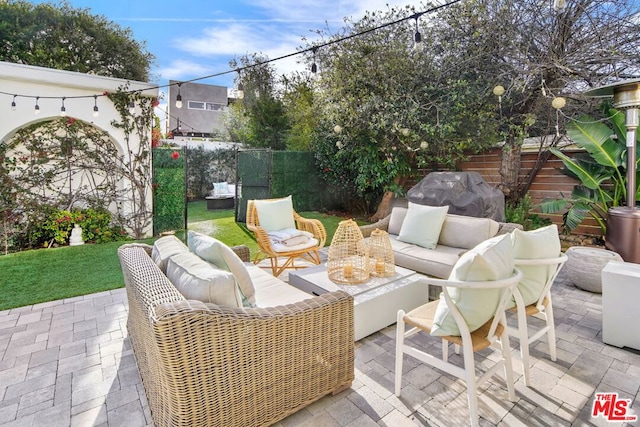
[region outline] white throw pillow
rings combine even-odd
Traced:
[[[230,271],[233,275],[241,292],[251,306],[255,305],[255,289],[250,275],[244,263],[232,249],[222,242],[210,236],[189,230],[187,239],[188,245],[188,249],[199,257],[223,270]]]
[[[516,228],[511,234],[513,245],[514,258],[519,259],[537,259],[554,258],[559,256],[561,252],[561,246],[557,226],[555,224],[530,231],[523,231]],[[518,288],[523,298],[525,305],[533,304],[538,300],[543,289],[551,275],[553,275],[557,267],[556,265],[546,266],[542,265],[536,266],[518,266],[524,275],[518,286]]]
[[[193,253],[187,252],[173,255],[167,262],[167,277],[185,298],[238,308],[242,307],[242,297],[232,273],[217,268],[203,260]]]
[[[179,239],[175,235],[170,235],[159,238],[154,244],[151,255],[152,260],[156,263],[163,273],[166,273],[168,259],[172,256],[178,253],[183,253],[189,251],[188,247]]]
[[[460,281],[488,281],[506,279],[514,273],[514,261],[510,236],[507,234],[498,236],[483,242],[461,256],[449,276],[449,280]],[[464,318],[471,332],[477,329],[487,322],[493,315],[499,302],[501,289],[481,289],[448,287],[449,293],[454,303]],[[443,297],[441,297],[434,319],[434,326],[430,334],[438,336],[460,336],[460,331]]]
[[[293,228],[296,228],[293,213],[293,208],[291,195],[282,199],[270,200],[255,200],[254,202],[260,224],[267,232]]]
[[[219,182],[217,183],[213,183],[213,194],[216,195],[224,194],[228,194],[230,193],[228,183],[226,182]]]
[[[459,248],[470,249],[490,238],[495,236],[499,228],[499,223],[490,218],[481,218],[457,215],[447,214],[440,233],[438,244]]]
[[[391,214],[389,224],[387,230],[389,234],[399,235],[401,228],[406,216],[407,212],[407,208],[399,207],[394,207]]]
[[[406,216],[403,222],[398,239],[406,243],[411,243],[429,249],[433,249],[436,247],[442,226],[449,208],[449,206],[436,207],[416,204],[409,202]]]

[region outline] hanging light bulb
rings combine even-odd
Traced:
[[[40,113],[40,108],[38,103],[39,101],[39,95],[36,99],[34,110],[35,115],[41,114]]]
[[[313,62],[311,66],[311,72],[315,74],[317,71],[316,57],[317,47],[313,47],[315,48],[312,48],[313,56]]]
[[[17,95],[13,95],[13,99],[11,105],[11,110],[14,111],[16,110],[16,102],[15,102]]]
[[[93,117],[98,117],[99,115],[99,109],[97,105],[97,95],[94,95],[94,102],[93,113]]]
[[[66,115],[66,109],[64,103],[64,102],[66,98],[64,97],[62,97],[62,103],[60,111],[60,115],[61,117],[65,117]]]
[[[175,106],[178,108],[182,108],[183,105],[181,93],[181,84],[183,83],[178,83],[178,93],[176,97],[176,101]]]
[[[418,19],[421,15],[417,14],[414,16],[415,22],[414,44],[414,45],[413,49],[418,52],[422,52],[424,48],[424,45],[422,41],[422,37],[420,32],[419,31],[418,23]]]
[[[555,11],[559,12],[563,11],[566,7],[566,0],[554,0],[554,2],[553,7]]]
[[[135,102],[133,100],[129,103],[128,110],[129,112],[132,116],[135,112]]]
[[[237,90],[239,91],[243,91],[243,90],[242,76],[239,70],[237,71],[238,75],[238,79]]]

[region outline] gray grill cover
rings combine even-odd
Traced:
[[[504,194],[499,190],[486,183],[480,174],[476,172],[431,172],[407,192],[407,197],[410,202],[423,205],[438,206],[450,205],[448,213],[467,216],[491,218],[502,223],[505,219],[505,207]]]

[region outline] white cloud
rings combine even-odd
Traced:
[[[171,61],[169,66],[161,67],[158,71],[162,78],[166,79],[183,80],[187,78],[185,77],[196,75],[207,75],[212,73],[212,69],[196,62],[178,59]]]

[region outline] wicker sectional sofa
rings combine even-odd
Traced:
[[[329,393],[337,393],[349,387],[354,377],[353,299],[342,291],[311,297],[300,298],[294,294],[300,291],[277,279],[255,266],[246,266],[255,287],[256,306],[238,308],[185,299],[152,258],[153,246],[138,244],[127,244],[119,248],[118,253],[123,271],[129,304],[128,331],[155,426],[254,426],[271,425]],[[288,287],[295,303],[276,306],[260,306],[261,295],[265,301],[277,293],[287,300]],[[248,248],[233,248],[243,261],[249,261]]]

